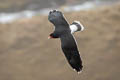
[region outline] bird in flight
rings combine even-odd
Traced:
[[[49,12],[48,19],[55,27],[55,28],[54,32],[50,34],[48,38],[50,39],[53,38],[60,38],[61,43],[61,47],[64,54],[67,60],[71,67],[79,73],[82,69],[83,67],[81,58],[79,52],[79,50],[78,50],[76,41],[73,35],[73,33],[77,32],[78,31],[83,31],[84,29],[84,28],[80,22],[79,21],[75,21],[71,24],[69,26],[69,24],[65,18],[62,12],[61,11],[53,10]]]

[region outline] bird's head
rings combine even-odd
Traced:
[[[52,39],[59,38],[59,36],[57,34],[53,33],[51,33],[48,38],[48,39]]]

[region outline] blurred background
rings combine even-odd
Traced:
[[[0,0],[0,80],[120,80],[120,43],[120,0]],[[76,38],[78,45],[79,50],[82,58],[84,67],[82,73],[78,75],[76,72],[74,72],[67,62],[63,53],[60,46],[61,44],[59,39],[49,40],[47,38],[50,33],[53,32],[53,26],[48,20],[48,14],[51,9],[57,9],[62,11],[70,24],[75,20],[79,21],[84,25],[85,29],[83,32],[78,32],[74,34]]]

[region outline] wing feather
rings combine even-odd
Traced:
[[[65,56],[68,62],[71,66],[71,67],[77,71],[77,72],[81,71],[83,66],[82,65],[82,61],[78,50],[76,42],[72,34],[67,34],[65,37],[65,35],[61,37],[61,46]],[[67,36],[67,37],[66,38],[66,36]]]

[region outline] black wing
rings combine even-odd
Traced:
[[[81,71],[83,66],[82,67],[82,62],[78,49],[74,38],[72,34],[68,34],[64,35],[60,37],[61,41],[61,46],[64,53],[68,61],[72,68],[76,70],[78,72],[80,72]]]
[[[54,11],[50,11],[48,16],[48,20],[55,25],[55,28],[64,29],[69,29],[69,25],[64,16],[62,12],[61,11],[53,10]]]

